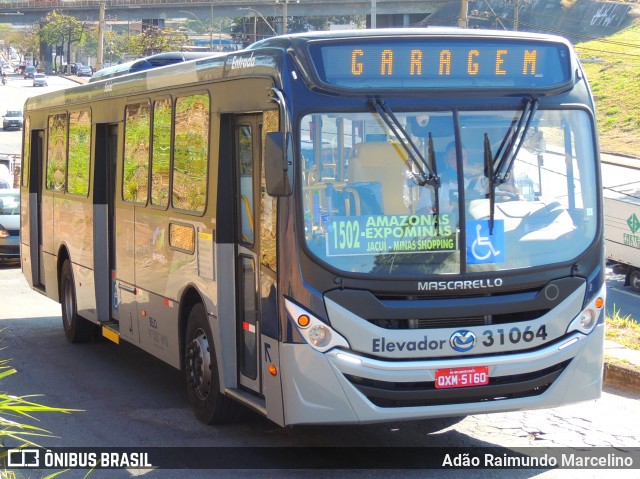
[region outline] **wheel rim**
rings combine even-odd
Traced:
[[[634,289],[636,289],[640,290],[640,275],[635,273],[631,275],[631,284]]]
[[[197,329],[195,336],[189,345],[186,356],[186,365],[187,381],[201,400],[205,400],[209,396],[211,381],[211,360],[209,346],[207,337],[205,333],[202,329]]]
[[[64,310],[63,319],[66,325],[70,327],[72,321],[74,310],[73,289],[71,283],[68,278],[65,278],[63,285],[63,295],[64,293],[63,304]]]

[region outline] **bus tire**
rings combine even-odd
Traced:
[[[188,319],[185,337],[185,374],[188,397],[197,419],[206,424],[222,424],[234,422],[238,418],[241,405],[221,393],[220,389],[218,369],[212,335],[203,303],[198,303],[191,309]]]
[[[62,314],[62,321],[66,339],[72,343],[84,343],[92,340],[96,334],[97,328],[95,324],[77,314],[77,305],[75,287],[72,268],[70,261],[66,259],[61,270],[60,283],[60,299]]]

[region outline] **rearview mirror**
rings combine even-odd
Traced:
[[[531,153],[539,155],[545,152],[546,148],[546,143],[542,130],[535,129],[527,133],[525,138],[524,145],[525,149]]]
[[[288,175],[288,144],[290,141],[290,136],[280,132],[269,132],[266,134],[265,155],[265,174],[266,188],[267,192],[270,196],[281,197],[290,195],[292,191]]]

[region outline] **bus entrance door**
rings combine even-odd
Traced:
[[[260,196],[259,192],[260,178],[260,157],[261,145],[260,124],[261,116],[251,115],[236,116],[234,130],[236,183],[238,192],[236,208],[237,214],[237,239],[238,247],[236,261],[237,334],[239,338],[238,347],[239,385],[261,394],[260,331],[261,327],[260,312],[258,297],[260,275],[258,274],[260,262],[259,257],[260,247],[259,224],[256,220],[256,212],[260,211]]]
[[[44,147],[43,130],[33,130],[24,134],[30,135],[29,182],[29,204],[30,208],[29,213],[29,235],[31,266],[32,287],[39,289],[43,289],[45,282],[43,254],[43,239],[42,206],[43,184],[41,174],[43,162]],[[34,198],[36,203],[31,203]]]
[[[94,216],[93,226],[94,246],[94,279],[96,287],[96,307],[99,320],[103,323],[109,322],[112,318],[117,319],[117,300],[111,272],[115,270],[114,229],[114,206],[116,159],[118,132],[118,124],[96,124],[95,171],[95,186],[93,190]]]

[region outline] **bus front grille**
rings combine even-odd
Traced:
[[[409,319],[368,319],[369,322],[379,327],[386,329],[421,329],[452,328],[469,327],[487,325],[496,325],[521,322],[535,321],[549,312],[548,308],[539,310],[502,314],[494,314],[486,316],[463,316],[451,318],[431,318]]]
[[[434,382],[390,382],[368,379],[350,375],[344,375],[354,386],[374,404],[379,407],[410,407],[485,402],[536,396],[545,392],[561,374],[572,360],[568,360],[542,370],[523,374],[497,377],[490,378],[488,385],[462,388],[437,389]]]

